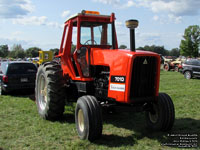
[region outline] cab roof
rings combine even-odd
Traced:
[[[95,11],[85,11],[89,13],[85,13],[84,9],[81,13],[78,13],[71,16],[66,20],[66,22],[70,20],[80,16],[81,17],[82,16],[83,17],[87,16],[94,17],[106,18],[110,18],[112,16],[108,15],[100,15],[100,13],[99,12],[95,13],[91,13]]]

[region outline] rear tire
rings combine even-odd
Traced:
[[[170,69],[170,67],[168,63],[165,63],[163,67],[164,71],[169,71]]]
[[[154,130],[159,131],[167,131],[171,129],[174,123],[175,115],[174,107],[173,103],[171,99],[167,94],[163,93],[159,93],[158,100],[157,102],[153,103],[152,104],[152,111],[147,111],[146,113],[146,117],[147,127]]]
[[[102,114],[101,107],[97,100],[94,96],[83,96],[79,98],[76,105],[75,116],[76,126],[78,134],[81,139],[86,140],[93,141],[101,137],[102,133]]]
[[[48,62],[39,66],[36,78],[36,85],[35,92],[36,102],[38,110],[38,112],[42,118],[49,120],[55,120],[62,116],[64,111],[65,102],[64,83],[62,73],[63,73],[60,65],[55,62]]]
[[[192,77],[192,73],[190,71],[186,71],[184,74],[184,77],[187,79],[191,79]]]

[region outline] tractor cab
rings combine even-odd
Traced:
[[[114,23],[115,17],[113,12],[110,16],[106,15],[100,15],[100,13],[95,11],[82,11],[82,12],[75,15],[69,18],[65,23],[65,24],[59,55],[62,59],[63,55],[65,57],[63,61],[67,64],[71,66],[70,75],[74,80],[92,80],[90,73],[90,69],[89,64],[90,64],[90,60],[89,56],[92,48],[101,49],[116,49],[118,48],[115,28],[115,21]]]

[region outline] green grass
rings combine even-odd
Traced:
[[[135,113],[134,111],[128,112],[117,112],[113,114],[103,114],[104,122],[102,138],[92,143],[88,141],[80,140],[77,134],[74,121],[74,103],[70,106],[66,106],[66,110],[64,116],[61,121],[53,122],[44,120],[39,117],[35,103],[35,102],[30,99],[28,95],[26,96],[14,95],[16,96],[0,96],[0,150],[10,150],[8,149],[17,150],[46,150],[79,149],[87,149],[91,150],[96,149],[103,149],[101,150],[110,149],[131,149],[148,150],[152,149],[156,150],[171,149],[179,149],[165,146],[161,146],[161,144],[171,140],[167,135],[169,132],[154,132],[147,129],[146,130],[144,113]],[[173,100],[175,107],[176,117],[174,126],[171,133],[197,133],[199,137],[198,145],[200,146],[200,79],[186,80],[180,73],[172,72],[161,72],[160,92],[164,92],[169,94]]]

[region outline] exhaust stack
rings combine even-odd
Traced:
[[[138,26],[138,22],[139,24],[138,20],[129,20],[127,21],[126,22],[126,27],[130,29],[130,47],[131,51],[135,51],[135,28],[139,27]]]

